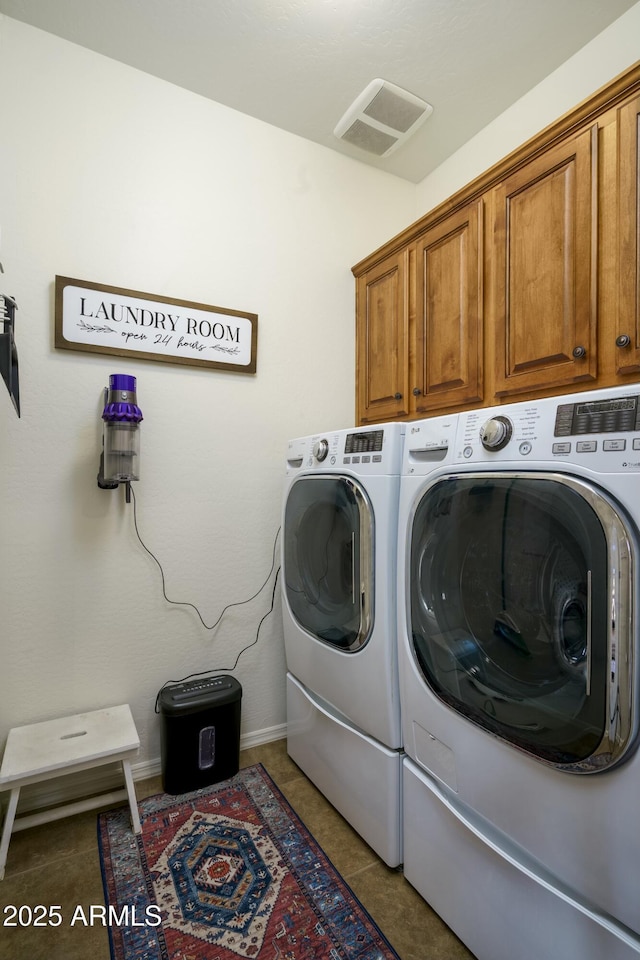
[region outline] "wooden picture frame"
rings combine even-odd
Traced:
[[[55,280],[55,348],[180,364],[251,374],[256,373],[257,357],[257,314],[59,276]]]

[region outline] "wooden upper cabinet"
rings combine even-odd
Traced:
[[[495,360],[494,393],[497,398],[593,380],[597,377],[596,337],[598,220],[597,199],[597,124],[578,135],[571,137],[524,164],[494,189],[494,222],[491,255],[492,278],[491,319],[495,332]]]
[[[617,119],[618,141],[618,231],[619,245],[617,261],[618,271],[618,307],[616,329],[610,335],[615,338],[615,372],[619,375],[638,375],[640,371],[640,194],[640,96],[619,108]]]
[[[457,211],[419,237],[416,246],[416,285],[415,354],[411,369],[415,413],[425,415],[438,410],[481,401],[482,397],[483,305],[483,201],[478,199]]]
[[[532,138],[352,268],[357,283],[357,417],[359,423],[432,416],[462,409],[623,384],[640,384],[640,61]]]
[[[408,253],[406,249],[390,256],[357,279],[356,294],[357,329],[356,338],[356,383],[358,422],[372,422],[406,417],[408,413]]]

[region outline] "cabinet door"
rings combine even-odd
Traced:
[[[483,202],[479,200],[467,205],[418,238],[416,253],[416,339],[414,373],[412,385],[416,413],[426,414],[436,410],[480,401],[482,397],[483,303]]]
[[[597,286],[597,125],[561,143],[531,160],[495,189],[491,318],[495,328],[495,396],[501,396],[558,387],[595,379],[597,372],[596,339]]]
[[[640,371],[640,192],[640,96],[620,108],[618,112],[618,221],[619,239],[618,262],[618,312],[616,329],[614,334],[616,347],[616,373],[637,375]]]
[[[356,375],[356,398],[358,422],[372,422],[400,418],[408,416],[408,250],[405,249],[388,257],[357,280]]]

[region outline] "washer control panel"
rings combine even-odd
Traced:
[[[325,460],[329,451],[329,443],[325,437],[314,442],[312,451],[315,459],[319,462],[321,462]]]
[[[638,403],[638,394],[625,397],[560,404],[557,408],[554,435],[558,437],[565,437],[588,434],[619,433],[640,430],[640,411]]]
[[[628,388],[621,387],[569,396],[547,398],[460,413],[456,441],[456,460],[483,463],[513,461],[519,462],[550,461],[581,463],[586,467],[607,471],[640,471],[640,394],[629,393]]]
[[[384,429],[370,431],[352,432],[347,433],[345,440],[344,451],[344,455],[362,454],[382,452],[383,443]]]
[[[511,421],[506,417],[499,415],[488,419],[481,428],[480,433],[480,437],[483,447],[488,450],[499,450],[506,446],[511,438],[513,431],[513,427]]]

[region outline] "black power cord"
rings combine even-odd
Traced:
[[[187,601],[178,601],[170,599],[167,594],[164,570],[159,560],[144,542],[140,534],[138,525],[136,495],[131,487],[131,496],[133,501],[134,527],[137,538],[143,548],[157,565],[160,571],[162,582],[162,592],[165,600],[170,604],[187,606],[194,610],[206,630],[213,630],[221,621],[226,611],[233,607],[248,604],[263,591],[270,579],[276,566],[277,546],[280,529],[279,527],[274,539],[271,568],[263,584],[252,596],[245,600],[228,604],[224,607],[216,621],[211,625],[206,624],[199,610],[194,604]],[[255,639],[239,651],[232,667],[225,667],[193,673],[177,680],[166,681],[157,695],[155,705],[155,712],[158,713],[158,705],[160,694],[166,686],[195,678],[222,672],[231,673],[235,670],[242,655],[258,643],[260,631],[263,623],[270,615],[274,608],[277,584],[280,571],[278,566],[274,580],[270,608],[259,621],[256,631]]]
[[[272,574],[276,564],[276,549],[280,528],[276,533],[273,547],[272,564],[268,575],[261,587],[252,596],[245,600],[228,604],[224,607],[216,621],[210,626],[206,624],[198,608],[190,602],[173,600],[167,597],[164,571],[160,561],[146,545],[142,539],[138,527],[136,497],[132,487],[131,492],[134,509],[134,526],[136,535],[142,547],[156,563],[160,571],[162,582],[162,590],[164,598],[169,604],[188,606],[195,611],[205,629],[212,630],[219,624],[226,611],[233,607],[245,605],[257,597],[266,586]]]
[[[235,670],[242,655],[249,649],[257,644],[261,627],[263,623],[273,611],[275,601],[276,587],[280,571],[280,567],[278,567],[275,578],[273,588],[270,609],[263,616],[259,622],[257,627],[255,639],[240,650],[232,667],[229,668],[225,667],[207,670],[190,674],[177,680],[169,680],[164,683],[158,692],[156,697],[154,710],[156,714],[159,713],[158,705],[160,696],[164,688],[170,685],[184,682],[195,678],[223,673],[231,673]]]

